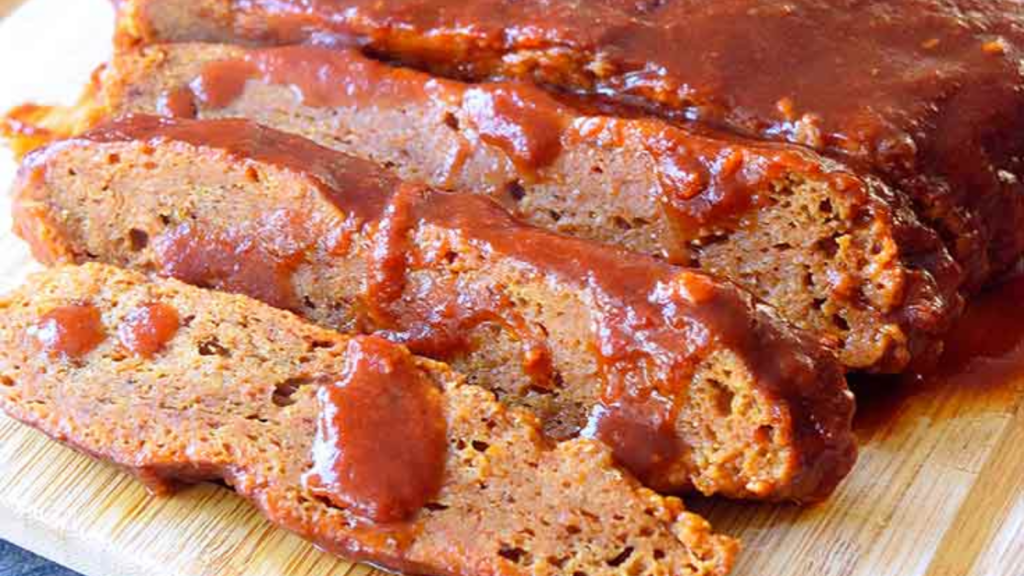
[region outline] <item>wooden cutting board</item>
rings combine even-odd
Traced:
[[[1024,576],[1024,281],[1015,281],[981,300],[958,330],[942,375],[919,379],[866,379],[858,383],[860,410],[857,427],[864,446],[856,470],[829,502],[809,508],[690,499],[692,506],[707,515],[719,530],[742,538],[746,547],[736,574],[744,576]],[[0,537],[92,576],[233,576],[237,575],[334,576],[374,572],[336,559],[265,522],[252,507],[226,489],[210,485],[195,486],[172,498],[151,498],[130,476],[77,454],[0,415]],[[112,16],[108,0],[32,0],[0,23],[0,108],[26,100],[69,103],[108,50]],[[15,286],[33,266],[23,245],[10,234],[9,209],[0,208],[0,291]],[[14,165],[5,154],[0,160],[0,184],[13,179]],[[15,0],[0,0],[0,17],[15,4]]]

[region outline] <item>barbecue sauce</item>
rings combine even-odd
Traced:
[[[99,309],[89,303],[74,303],[55,308],[44,314],[35,325],[30,328],[30,333],[45,352],[54,357],[76,360],[81,358],[98,347],[107,338]]]
[[[388,523],[407,521],[435,497],[443,484],[447,450],[446,427],[442,392],[416,364],[414,356],[379,337],[352,338],[347,346],[345,371],[335,381],[324,383],[318,391],[319,412],[312,467],[303,477],[303,483],[312,493],[325,498],[335,506],[348,509],[375,522]]]
[[[159,302],[150,302],[142,305],[130,311],[119,326],[117,332],[120,343],[131,352],[145,358],[151,358],[161,351],[165,346],[176,334],[180,326],[180,319],[176,310],[170,305]]]

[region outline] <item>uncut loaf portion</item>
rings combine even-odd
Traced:
[[[316,43],[358,47],[375,57],[465,79],[521,78],[558,90],[605,98],[678,120],[719,127],[740,134],[805,145],[880,175],[912,197],[919,215],[941,234],[965,273],[964,293],[971,293],[1019,259],[1024,249],[1024,87],[1024,6],[1017,0],[718,0],[585,0],[461,1],[445,0],[128,0],[119,3],[119,34],[124,45],[190,41],[260,44]]]
[[[440,188],[486,194],[532,225],[657,255],[728,278],[777,308],[792,323],[813,332],[835,349],[841,362],[850,369],[897,372],[914,362],[924,367],[941,352],[941,336],[960,311],[959,271],[936,234],[919,223],[905,198],[877,181],[799,147],[694,133],[653,118],[620,116],[560,101],[525,83],[465,84],[370,60],[354,51],[305,46],[259,49],[207,44],[174,44],[119,51],[90,87],[80,106],[71,112],[76,128],[131,113],[207,118],[244,117],[394,169],[403,179],[423,181]],[[59,109],[27,123],[66,122],[67,111]],[[24,117],[40,110],[21,110]]]
[[[856,455],[851,426],[853,403],[840,368],[827,350],[733,285],[635,253],[555,234],[520,223],[495,203],[477,195],[447,193],[400,181],[374,165],[245,120],[179,120],[134,116],[34,152],[24,162],[15,193],[15,226],[45,263],[97,260],[172,276],[194,284],[244,293],[331,327],[378,333],[419,353],[447,361],[510,404],[531,407],[554,438],[567,438],[582,432],[611,444],[619,461],[653,487],[750,498],[812,500],[824,498],[851,468]]]
[[[738,548],[734,540],[712,533],[706,521],[684,509],[679,499],[658,496],[616,468],[606,447],[585,438],[556,443],[544,437],[535,418],[526,411],[504,408],[489,391],[470,385],[444,365],[412,356],[405,348],[371,336],[349,337],[305,323],[295,316],[244,297],[200,289],[172,280],[148,280],[144,275],[98,264],[55,268],[33,276],[23,288],[0,300],[0,410],[60,441],[129,470],[158,494],[171,492],[178,484],[222,479],[274,522],[342,556],[412,573],[450,576],[587,574],[600,575],[722,576],[728,572]]]

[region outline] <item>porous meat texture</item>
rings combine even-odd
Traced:
[[[23,288],[0,300],[0,407],[8,414],[88,454],[126,468],[156,492],[168,493],[180,483],[221,479],[260,508],[270,520],[343,556],[413,573],[466,576],[588,574],[725,575],[738,548],[734,540],[714,534],[705,520],[685,510],[679,499],[659,497],[616,468],[606,447],[583,438],[556,444],[545,438],[532,414],[503,407],[490,392],[468,384],[442,364],[411,357],[404,348],[381,341],[370,343],[305,323],[293,315],[244,297],[200,289],[172,280],[149,281],[144,275],[97,264],[56,268],[32,277]],[[377,523],[312,493],[301,478],[312,467],[312,450],[321,408],[317,390],[351,369],[353,345],[381,349],[409,363],[440,390],[447,444],[442,487],[430,503],[403,522]],[[36,339],[40,318],[68,305],[94,307],[106,337],[85,354],[55,359],[41,349]],[[115,335],[139,306],[169,306],[181,319],[181,326],[157,353],[146,358],[127,352]],[[383,389],[391,383],[384,377],[378,384]]]
[[[919,215],[940,232],[966,273],[965,292],[974,291],[1019,258],[1024,247],[1024,140],[1018,136],[1024,129],[1024,9],[1017,0],[754,0],[551,1],[353,0],[131,0],[121,3],[120,35],[123,44],[193,41],[287,44],[308,42],[358,46],[376,56],[463,79],[522,78],[566,91],[600,95],[677,119],[721,127],[739,133],[807,145],[883,176],[913,197]]]
[[[474,382],[495,391],[504,402],[533,408],[551,434],[562,439],[583,431],[612,444],[620,461],[657,489],[689,489],[737,497],[813,500],[827,496],[851,467],[856,453],[850,427],[854,406],[840,369],[827,351],[732,285],[634,253],[557,235],[521,224],[488,199],[473,195],[444,193],[400,182],[374,165],[243,120],[195,121],[132,117],[72,140],[59,142],[29,155],[21,171],[15,205],[16,229],[43,262],[98,260],[179,277],[193,283],[243,292],[332,327],[376,331],[421,353],[450,361]]]
[[[616,244],[703,269],[734,281],[778,309],[787,320],[818,335],[849,369],[898,373],[911,363],[924,368],[941,352],[941,335],[961,310],[960,274],[938,236],[918,222],[904,197],[871,178],[797,147],[694,134],[656,119],[583,112],[523,83],[464,84],[372,61],[353,51],[311,47],[252,50],[226,45],[180,44],[121,51],[97,78],[73,116],[91,123],[133,112],[204,118],[243,117],[312,139],[321,144],[393,168],[401,177],[452,190],[469,191],[493,197],[523,221],[561,233]]]

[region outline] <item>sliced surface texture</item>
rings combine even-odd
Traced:
[[[778,309],[790,322],[812,331],[835,349],[842,363],[852,369],[894,372],[931,363],[941,350],[941,335],[960,311],[959,272],[938,236],[919,222],[904,197],[879,182],[801,148],[691,132],[657,119],[580,109],[579,102],[564,102],[522,82],[465,84],[375,62],[354,51],[305,46],[250,50],[227,45],[181,44],[122,50],[96,78],[79,107],[48,111],[30,106],[12,112],[9,128],[32,127],[29,135],[15,138],[22,148],[32,147],[62,124],[68,133],[130,112],[204,118],[245,117],[391,168],[405,179],[423,181],[439,188],[487,194],[526,222],[565,234],[613,243],[709,271],[738,283]]]
[[[551,0],[456,2],[449,0],[404,0],[383,2],[364,0],[134,0],[121,3],[120,33],[125,44],[199,40],[264,44],[318,43],[359,46],[374,56],[465,79],[520,78],[566,91],[599,96],[682,121],[692,121],[741,134],[806,145],[883,176],[914,199],[918,213],[941,234],[966,273],[965,290],[969,293],[1016,261],[1024,247],[1024,139],[1024,69],[1019,65],[1024,47],[1024,7],[1015,0],[804,0],[782,3],[771,0],[661,0],[639,2]]]
[[[26,158],[15,194],[16,229],[43,262],[100,260],[249,295],[331,327],[378,333],[419,353],[447,361],[510,404],[528,406],[540,415],[548,432],[559,439],[584,433],[612,444],[620,461],[653,486],[755,498],[813,500],[827,495],[852,466],[855,450],[850,425],[854,405],[839,366],[824,348],[733,285],[635,253],[562,236],[517,222],[495,202],[476,195],[447,193],[399,181],[375,165],[243,120],[173,120],[138,116],[44,148]]]
[[[737,549],[732,540],[713,534],[705,521],[685,511],[679,499],[659,497],[616,469],[606,448],[590,440],[578,439],[556,444],[543,437],[535,419],[526,412],[504,409],[487,390],[468,385],[443,365],[416,358],[401,347],[376,337],[348,337],[307,324],[293,315],[243,297],[203,290],[172,280],[148,281],[144,276],[103,265],[57,268],[35,276],[20,290],[0,301],[0,407],[8,414],[80,450],[131,470],[155,492],[170,492],[178,483],[222,479],[277,523],[340,555],[410,572],[442,575],[563,574],[565,570],[590,574],[725,575]],[[159,350],[146,354],[125,343],[123,333],[139,331],[139,311],[162,307],[179,320],[173,330],[164,330]],[[362,429],[342,416],[351,407],[372,421],[382,408],[408,416],[399,430],[420,432],[413,437],[377,427]],[[329,469],[342,461],[345,471],[373,472],[334,479]],[[103,336],[84,345],[81,335],[94,330]],[[421,466],[436,457],[439,465]]]

